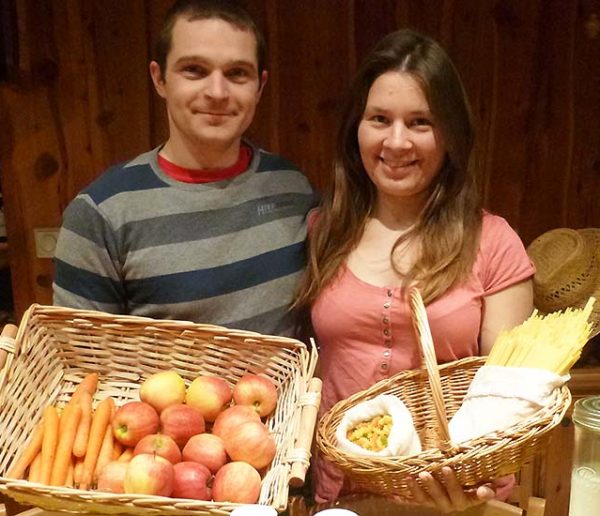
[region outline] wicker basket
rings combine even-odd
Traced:
[[[48,404],[65,405],[77,385],[88,372],[99,372],[99,382],[94,404],[111,395],[118,405],[137,399],[140,382],[149,375],[162,370],[174,369],[188,382],[200,374],[219,375],[233,384],[246,372],[265,374],[277,384],[279,405],[266,422],[276,440],[277,454],[263,479],[259,502],[282,512],[287,504],[289,481],[295,470],[305,471],[310,457],[309,450],[297,447],[301,425],[305,426],[300,440],[309,441],[314,429],[302,419],[305,414],[317,413],[319,392],[308,392],[317,359],[316,350],[308,351],[304,343],[291,339],[186,322],[161,320],[37,305],[32,305],[23,318],[12,350],[3,345],[9,356],[0,374],[0,475],[4,475],[24,445]],[[133,514],[226,515],[240,504],[195,501],[154,496],[124,495],[46,486],[0,476],[0,491],[21,503],[52,510],[108,514],[121,513]]]
[[[414,288],[410,294],[411,311],[416,334],[422,348],[425,368],[401,372],[334,405],[319,422],[317,433],[318,448],[328,460],[336,464],[354,483],[358,490],[385,495],[399,495],[409,500],[413,499],[406,480],[407,476],[417,477],[420,472],[428,471],[442,483],[441,469],[446,465],[452,468],[462,486],[471,487],[518,471],[548,444],[551,429],[560,423],[571,402],[571,394],[566,386],[555,390],[550,403],[530,418],[508,428],[456,445],[449,440],[448,420],[459,408],[476,372],[486,361],[483,357],[464,358],[438,367],[424,305],[418,291]],[[345,412],[352,407],[379,394],[392,394],[398,396],[410,410],[424,451],[413,456],[393,457],[364,457],[345,452],[337,448],[335,432]]]

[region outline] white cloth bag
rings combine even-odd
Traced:
[[[569,379],[568,375],[562,377],[550,371],[542,369],[519,367],[491,366],[481,366],[475,375],[461,406],[449,423],[449,429],[451,440],[456,443],[461,443],[495,431],[502,430],[526,419],[549,403],[555,389],[560,387]]]
[[[374,398],[361,403],[348,410],[344,415],[336,431],[336,436],[339,448],[350,453],[366,456],[407,456],[421,452],[421,445],[411,414],[403,402],[397,396],[382,394]],[[379,415],[389,414],[392,419],[392,424],[388,438],[388,444],[386,448],[377,452],[368,450],[348,440],[346,436],[347,431],[361,422],[369,420]]]

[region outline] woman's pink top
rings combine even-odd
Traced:
[[[320,348],[320,366],[323,385],[320,417],[337,402],[401,371],[421,367],[420,353],[413,329],[407,301],[402,295],[403,288],[374,286],[357,278],[347,267],[343,267],[338,276],[320,295],[312,307],[311,316],[317,342]],[[479,354],[478,342],[482,318],[483,298],[531,277],[535,270],[519,237],[503,218],[484,212],[480,246],[471,276],[465,283],[451,289],[427,306],[427,314],[439,364]],[[343,490],[344,478],[340,471],[320,456],[315,460],[313,476],[317,501],[332,501],[351,488],[347,482]]]

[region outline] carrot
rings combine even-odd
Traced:
[[[39,482],[41,471],[41,450],[36,456],[29,466],[28,481],[31,482]]]
[[[100,402],[93,416],[91,425],[86,454],[84,460],[80,489],[88,489],[92,481],[93,476],[101,447],[103,442],[107,427],[110,426],[110,422],[112,411],[114,407],[114,402],[112,398],[108,397]]]
[[[30,465],[42,448],[42,444],[44,431],[44,424],[42,420],[36,427],[33,432],[30,440],[27,446],[16,462],[8,472],[6,476],[10,478],[19,479],[23,478],[26,468]]]
[[[76,401],[80,397],[82,392],[87,392],[93,396],[97,389],[98,378],[98,374],[96,372],[87,374],[84,378],[76,388],[71,398],[71,401]]]
[[[112,460],[113,450],[114,452],[113,439],[113,433],[112,426],[109,424],[106,429],[101,448],[98,457],[95,470],[94,476],[97,477],[103,467]]]
[[[112,460],[116,460],[120,457],[124,450],[124,445],[119,441],[115,439],[113,439],[113,447]]]
[[[81,458],[85,456],[92,418],[92,396],[88,391],[83,391],[78,400],[77,400],[81,408],[81,415],[73,448],[73,454],[77,457]]]
[[[73,483],[74,487],[78,487],[81,481],[83,469],[83,465],[84,459],[82,458],[76,458],[75,461],[73,475]]]
[[[119,455],[118,461],[122,462],[126,462],[130,461],[133,456],[133,448],[126,448],[120,456]]]
[[[61,486],[65,485],[67,478],[69,466],[71,465],[71,459],[74,442],[81,416],[81,407],[78,403],[72,405],[68,405],[61,416],[61,425],[62,429],[57,448],[50,479],[50,485],[57,486]]]
[[[56,407],[50,406],[44,410],[44,433],[42,445],[42,458],[40,482],[47,485],[49,484],[57,447],[59,428],[59,416]]]
[[[69,463],[66,477],[65,484],[64,485],[68,487],[73,487],[74,483],[74,469],[73,458],[71,457],[69,461]]]

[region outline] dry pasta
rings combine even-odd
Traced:
[[[510,330],[501,332],[498,336],[485,364],[492,365],[519,367],[528,367],[546,369],[561,375],[567,374],[570,369],[580,356],[583,347],[589,339],[592,327],[588,320],[595,301],[592,296],[583,309],[568,308],[564,311],[555,312],[545,315],[539,315],[536,311],[522,324]]]

